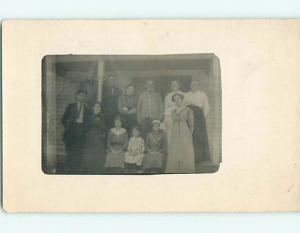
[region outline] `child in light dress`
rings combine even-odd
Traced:
[[[144,153],[145,149],[144,142],[143,138],[140,135],[140,131],[139,127],[133,127],[132,132],[132,137],[130,138],[128,146],[127,151],[125,154],[125,163],[127,170],[128,173],[134,173],[137,171],[138,173],[142,173],[142,165],[144,157]]]

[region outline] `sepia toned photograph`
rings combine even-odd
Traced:
[[[292,211],[299,210],[299,147],[297,143],[299,103],[299,52],[299,20],[93,20],[89,21],[63,20],[7,21],[3,26],[3,112],[3,207],[7,212],[102,212],[157,212]],[[277,46],[288,40],[283,46]]]
[[[47,174],[87,174],[91,175],[110,174],[171,174],[212,173],[218,171],[221,161],[221,85],[220,64],[218,58],[213,54],[194,54],[190,55],[117,55],[103,56],[57,55],[45,56],[42,62],[43,86],[43,129],[43,138],[42,169]]]

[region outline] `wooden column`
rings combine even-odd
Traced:
[[[97,72],[98,80],[98,88],[97,101],[102,102],[102,92],[104,77],[105,72],[104,71],[105,67],[104,64],[105,66],[104,60],[101,59],[100,61],[99,59]]]
[[[56,173],[56,159],[57,155],[56,146],[56,75],[55,60],[55,56],[48,56],[44,58],[44,64],[43,68],[45,69],[44,74],[44,83],[43,92],[44,100],[43,111],[47,111],[42,115],[47,119],[43,119],[47,125],[42,129],[46,131],[42,133],[46,136],[44,143],[45,150],[43,151],[46,153],[44,161],[46,164],[44,172],[51,174]]]
[[[213,137],[212,158],[211,158],[213,163],[215,164],[219,164],[222,160],[222,97],[221,82],[221,78],[220,61],[218,57],[214,55],[213,59],[212,60],[210,72],[211,80],[213,80],[210,84],[210,88],[212,88],[215,96],[214,101],[214,105],[215,105],[214,109],[211,109],[213,115],[214,113],[213,133]]]

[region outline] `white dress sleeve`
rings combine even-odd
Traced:
[[[203,111],[206,118],[207,118],[209,111],[209,104],[207,95],[204,93],[203,94]]]
[[[170,115],[170,113],[174,104],[173,103],[171,97],[172,99],[171,93],[170,93],[166,95],[165,100],[165,113],[163,114],[168,115]]]

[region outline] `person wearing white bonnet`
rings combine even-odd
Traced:
[[[158,120],[154,120],[152,123],[152,127],[154,124],[159,124],[157,125],[161,126],[161,122]]]
[[[160,121],[156,120],[155,119],[152,123],[152,131],[147,135],[145,148],[146,146],[146,154],[144,158],[143,165],[143,169],[145,173],[162,173],[164,169],[163,170],[164,165],[165,157],[167,150],[167,140],[166,136],[164,132],[160,127],[161,125]]]

